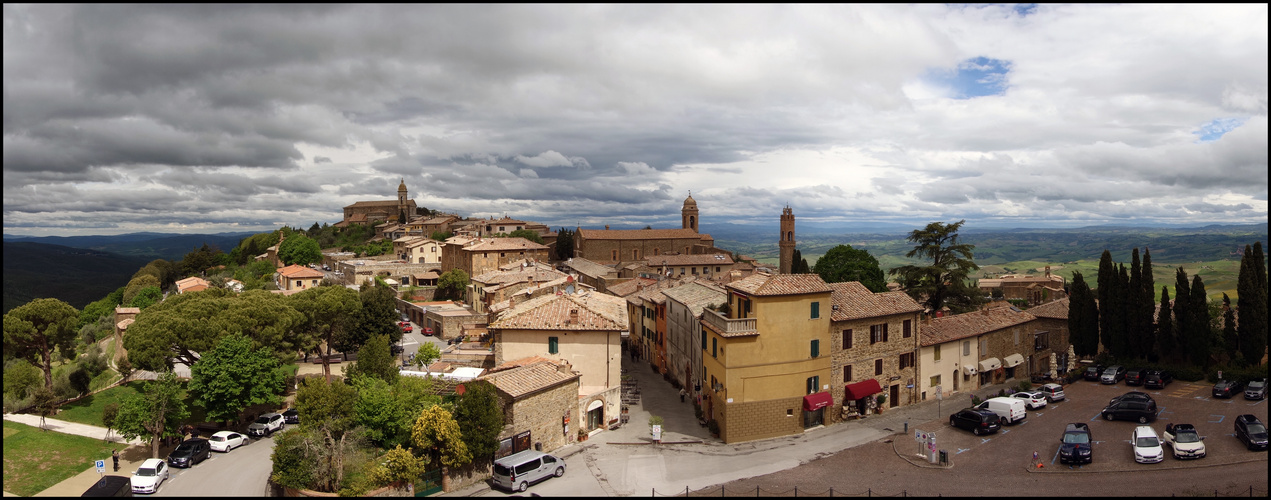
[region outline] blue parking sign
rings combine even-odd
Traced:
[[[105,460],[96,460],[95,463],[96,468],[99,473],[100,474],[104,472],[105,468]]]

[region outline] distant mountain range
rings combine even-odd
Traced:
[[[3,309],[6,313],[13,308],[37,298],[58,298],[79,309],[94,301],[98,300],[127,283],[138,269],[154,259],[145,257],[125,256],[96,250],[22,241],[15,242],[5,241],[3,245]]]
[[[18,242],[39,243],[95,250],[127,256],[148,257],[147,261],[157,258],[179,261],[185,254],[198,249],[205,243],[228,253],[244,238],[258,232],[246,232],[211,234],[181,234],[142,232],[108,236],[99,235],[62,237],[58,236],[50,236],[40,237],[3,235],[3,243]]]

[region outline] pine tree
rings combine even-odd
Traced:
[[[1111,292],[1114,287],[1113,282],[1115,278],[1115,270],[1110,252],[1106,248],[1100,259],[1097,278],[1097,302],[1100,310],[1099,323],[1099,336],[1101,343],[1105,349],[1110,349],[1112,328],[1110,324],[1113,315],[1109,314]]]
[[[1157,343],[1156,351],[1162,359],[1174,359],[1177,344],[1172,321],[1171,320],[1171,305],[1169,296],[1168,287],[1163,286],[1161,300],[1159,307],[1157,319],[1157,333],[1156,337]]]
[[[1189,330],[1190,334],[1188,345],[1189,353],[1193,364],[1208,367],[1211,353],[1210,333],[1207,298],[1204,285],[1199,275],[1194,275],[1190,292]]]
[[[1240,352],[1239,345],[1239,339],[1236,330],[1234,309],[1232,308],[1230,300],[1227,294],[1223,293],[1222,299],[1223,309],[1223,347],[1228,359],[1236,359],[1237,354]]]
[[[1142,309],[1143,311],[1142,274],[1138,248],[1133,248],[1131,264],[1127,291],[1126,289],[1127,337],[1128,351],[1129,355],[1135,358],[1142,358],[1146,355],[1142,348],[1143,333]]]
[[[1267,334],[1268,322],[1266,269],[1263,260],[1261,242],[1252,246],[1246,245],[1239,272],[1237,287],[1237,335],[1241,353],[1246,361],[1252,365],[1260,365],[1267,343]]]
[[[1173,322],[1174,353],[1182,357],[1189,347],[1190,311],[1190,286],[1184,269],[1180,267],[1176,270],[1175,299],[1172,306]]]

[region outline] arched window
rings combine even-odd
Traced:
[[[792,241],[793,239],[793,233],[792,231],[788,231],[786,235],[786,241]]]

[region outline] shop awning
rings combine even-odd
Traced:
[[[882,391],[882,389],[878,381],[874,379],[868,379],[861,382],[846,385],[845,400],[858,400]]]
[[[811,411],[833,405],[832,395],[828,392],[819,392],[804,396],[803,409],[806,411]]]
[[[963,364],[962,367],[963,373],[966,375],[975,375],[977,372],[977,368],[972,364]]]
[[[1012,368],[1019,365],[1023,363],[1024,357],[1020,354],[1017,353],[1006,356],[1003,361],[1004,366],[1008,368]]]
[[[981,372],[990,371],[1002,367],[1000,360],[997,358],[989,358],[979,362],[979,368]]]

